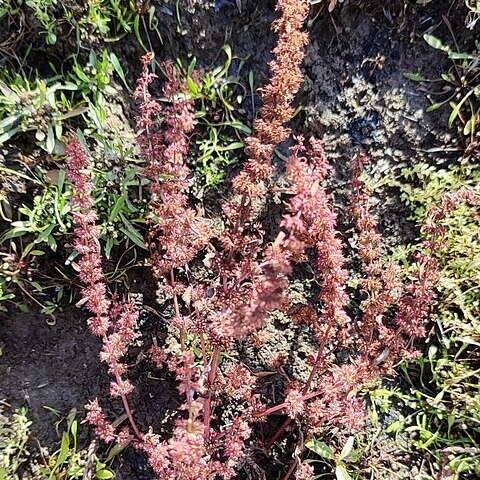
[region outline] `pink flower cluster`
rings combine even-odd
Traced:
[[[137,125],[141,132],[138,139],[142,154],[148,163],[144,171],[146,176],[150,179],[151,203],[150,235],[151,243],[151,260],[156,276],[160,277],[174,268],[181,267],[193,259],[200,249],[206,245],[212,234],[209,222],[199,216],[188,204],[187,192],[189,185],[188,175],[189,170],[184,161],[189,145],[189,135],[196,124],[193,101],[187,96],[188,89],[186,83],[180,80],[171,61],[163,65],[167,79],[163,88],[164,97],[169,101],[169,105],[163,108],[153,100],[149,91],[149,86],[156,76],[148,71],[154,55],[148,54],[142,58],[143,70],[133,97],[141,101],[139,114],[137,118]],[[163,131],[158,131],[159,115],[163,118]]]
[[[341,242],[336,229],[336,216],[323,186],[329,168],[321,141],[311,138],[307,149],[303,144],[303,139],[299,138],[287,161],[287,175],[290,180],[292,196],[289,200],[287,207],[289,212],[284,218],[281,225],[288,233],[287,245],[297,257],[301,258],[305,248],[314,248],[316,253],[316,270],[320,278],[321,286],[322,317],[314,325],[318,339],[323,343],[330,337],[339,338],[346,331],[345,327],[349,320],[344,309],[349,300],[345,291],[345,283],[348,278]]]
[[[245,152],[249,157],[244,168],[233,181],[232,188],[239,198],[232,198],[224,207],[224,213],[234,226],[238,221],[243,223],[254,218],[267,191],[265,183],[273,172],[272,161],[275,146],[288,138],[290,131],[284,124],[292,119],[294,113],[293,100],[303,81],[301,66],[305,53],[305,47],[308,42],[308,35],[302,28],[308,13],[309,6],[307,0],[277,0],[276,10],[281,12],[280,17],[273,22],[272,28],[278,35],[277,45],[273,50],[274,59],[269,64],[271,75],[270,82],[259,92],[264,103],[254,124],[254,134],[245,140]],[[234,235],[238,233],[235,228],[230,236],[230,241],[236,245],[241,241]]]
[[[126,397],[134,388],[125,376],[128,367],[122,362],[130,343],[136,338],[135,330],[138,319],[138,313],[133,303],[127,302],[110,301],[107,295],[107,288],[103,274],[99,238],[100,232],[96,223],[97,217],[93,209],[94,203],[92,194],[94,186],[91,177],[89,157],[82,146],[76,138],[72,138],[67,146],[67,175],[73,185],[73,195],[72,202],[75,239],[74,248],[79,255],[79,260],[73,265],[83,285],[81,304],[85,304],[93,315],[87,322],[93,333],[102,338],[103,346],[100,357],[109,367],[109,371],[114,379],[111,383],[111,395],[121,397],[132,428],[136,435],[141,436],[130,411]],[[115,431],[107,421],[96,399],[86,407],[89,411],[87,418],[93,425],[98,436],[106,441],[111,441]]]

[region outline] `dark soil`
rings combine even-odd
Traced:
[[[442,148],[451,140],[445,137],[446,121],[441,112],[435,115],[424,112],[429,102],[405,76],[405,72],[421,72],[424,77],[437,78],[444,67],[442,54],[427,46],[421,37],[425,31],[438,29],[438,35],[449,38],[440,16],[449,10],[451,0],[436,1],[421,7],[414,2],[365,0],[346,3],[329,16],[321,5],[313,8],[309,22],[310,42],[305,63],[305,83],[297,102],[304,108],[294,122],[295,132],[321,137],[335,166],[331,186],[336,192],[335,202],[343,210],[345,206],[349,164],[354,153],[363,148],[371,159],[368,175],[381,189],[387,177],[394,178],[403,167],[425,160],[432,162],[447,162],[453,160]],[[70,309],[57,316],[55,326],[49,326],[45,317],[38,314],[20,314],[11,312],[0,319],[0,338],[3,353],[0,365],[0,396],[15,406],[28,405],[33,422],[33,433],[41,445],[49,446],[58,439],[53,426],[55,419],[45,405],[64,413],[75,407],[83,417],[83,406],[94,397],[107,398],[109,376],[97,357],[101,343],[87,331],[82,311]],[[230,44],[235,55],[241,58],[249,55],[248,70],[254,70],[256,86],[261,86],[268,77],[267,63],[276,38],[268,28],[275,17],[274,1],[243,0],[241,13],[235,1],[185,1],[180,2],[181,26],[176,22],[175,1],[165,2],[157,9],[164,45],[156,45],[158,59],[196,56],[200,67],[207,68],[215,64],[225,43]],[[143,427],[153,426],[161,432],[168,428],[159,424],[166,410],[176,411],[176,390],[170,378],[156,376],[141,358],[142,346],[132,350],[130,361],[136,364],[132,371],[137,388],[132,402]],[[411,242],[417,235],[416,227],[407,221],[407,212],[398,199],[398,191],[386,188],[376,206],[388,247]],[[291,456],[292,444],[286,452],[280,452],[275,460],[268,460],[252,445],[252,458],[242,466],[239,479],[279,479]],[[281,326],[281,319],[273,319],[272,326],[277,335],[271,343],[274,347],[252,359],[252,366],[260,368],[274,355],[294,345],[297,353],[306,348],[302,332],[294,333]],[[142,455],[131,449],[124,453],[118,468],[117,478],[127,480],[145,480],[153,478]],[[132,79],[139,69],[139,51],[129,39],[112,46]],[[165,338],[164,324],[155,316],[146,315],[142,330],[147,348],[153,337]],[[300,378],[304,375],[307,347],[290,366],[289,373]],[[451,21],[463,22],[464,14],[460,1],[450,11]],[[122,413],[120,406],[107,400],[107,411],[114,418]],[[400,464],[397,478],[412,478],[407,462]],[[146,293],[145,303],[155,308],[153,290]],[[243,352],[247,359],[253,354],[246,345]],[[133,111],[126,114],[131,123]]]
[[[28,405],[33,421],[33,432],[42,445],[48,445],[57,440],[54,427],[55,416],[44,407],[50,407],[63,413],[72,408],[81,409],[88,400],[103,395],[108,386],[108,377],[104,368],[97,359],[100,343],[87,329],[78,312],[73,311],[58,317],[55,326],[49,326],[44,316],[33,314],[17,314],[3,315],[0,330],[0,339],[2,346],[2,361],[0,365],[0,374],[1,378],[0,395],[15,406]]]

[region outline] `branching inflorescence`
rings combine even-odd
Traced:
[[[84,286],[81,301],[91,310],[90,329],[103,340],[101,355],[113,378],[110,394],[121,398],[130,425],[118,431],[107,419],[96,399],[87,406],[87,418],[101,439],[123,443],[129,440],[148,454],[150,465],[159,479],[231,479],[246,452],[254,423],[266,420],[272,413],[284,411],[285,421],[264,444],[267,449],[274,445],[294,420],[313,432],[323,430],[329,425],[350,430],[363,427],[365,415],[358,391],[381,374],[392,372],[396,361],[414,356],[414,340],[425,335],[425,324],[439,272],[431,252],[433,244],[425,244],[410,282],[405,285],[403,270],[383,254],[376,222],[369,210],[368,190],[359,177],[366,158],[360,154],[353,160],[352,213],[358,229],[358,257],[362,263],[361,302],[358,315],[352,315],[346,285],[350,275],[337,226],[337,216],[324,184],[330,168],[321,141],[298,137],[287,158],[286,175],[290,185],[285,197],[285,212],[273,241],[267,242],[260,222],[274,170],[272,159],[276,146],[291,135],[286,124],[294,115],[293,100],[302,82],[301,66],[308,35],[301,29],[309,9],[307,0],[277,0],[280,16],[272,25],[279,38],[270,67],[272,78],[260,92],[264,103],[245,148],[248,160],[233,181],[233,194],[224,204],[225,230],[215,232],[211,222],[198,213],[189,200],[190,173],[185,159],[189,150],[189,137],[195,126],[195,112],[188,88],[171,62],[164,63],[163,104],[154,100],[149,89],[156,76],[148,71],[154,54],[143,56],[143,69],[134,95],[140,105],[137,119],[139,147],[146,162],[144,173],[149,180],[151,197],[148,242],[151,252],[150,264],[164,294],[174,305],[170,324],[176,328],[181,352],[175,354],[155,344],[149,351],[151,360],[159,369],[166,365],[176,376],[181,403],[171,436],[164,438],[150,430],[142,432],[135,422],[128,398],[134,387],[127,378],[126,358],[128,346],[136,337],[137,312],[132,302],[109,298],[102,270],[98,228],[96,224],[88,157],[78,140],[72,139],[67,150],[69,177],[74,187],[75,248],[81,259],[74,265]],[[282,403],[264,406],[255,388],[255,376],[236,358],[235,345],[264,327],[271,313],[278,309],[306,324],[317,347],[306,382],[290,382]],[[319,293],[302,312],[292,312],[287,293],[294,266],[313,257]],[[293,462],[284,479],[297,469],[296,479],[313,479],[312,466]],[[192,273],[202,258],[210,273],[200,279]],[[424,228],[438,240],[437,216]],[[350,354],[340,362],[336,355],[341,350]],[[228,360],[222,360],[222,353],[229,353]]]
[[[73,265],[83,285],[81,304],[85,304],[93,315],[88,321],[91,331],[102,339],[103,345],[100,357],[108,366],[113,379],[110,390],[112,396],[121,398],[132,429],[137,437],[142,436],[133,418],[127,399],[128,394],[132,392],[133,386],[125,377],[127,367],[122,361],[130,344],[136,337],[135,329],[139,315],[132,302],[120,302],[108,299],[107,288],[103,273],[99,238],[100,232],[96,223],[97,217],[93,209],[94,203],[92,192],[94,187],[89,167],[89,159],[84,149],[77,139],[71,139],[68,145],[67,152],[68,157],[67,172],[74,188],[74,194],[72,201],[76,240],[73,248],[80,256],[79,261]],[[93,400],[87,407],[88,413],[87,418],[94,427],[97,435],[105,441],[117,440],[122,443],[128,440],[129,434],[126,430],[117,435],[114,428],[107,420],[97,400]]]

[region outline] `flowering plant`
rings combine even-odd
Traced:
[[[308,36],[301,28],[308,12],[307,0],[277,0],[277,9],[282,13],[272,26],[279,38],[270,67],[273,77],[260,92],[264,103],[251,134],[245,141],[248,160],[232,182],[232,195],[223,205],[223,228],[218,228],[189,202],[188,138],[195,126],[194,107],[187,84],[180,79],[172,63],[163,64],[167,81],[163,85],[166,107],[155,101],[148,89],[156,76],[148,71],[153,54],[143,57],[143,69],[134,95],[140,104],[137,121],[139,146],[146,162],[144,173],[149,180],[151,197],[148,241],[152,270],[164,298],[170,299],[173,308],[169,322],[177,331],[180,352],[174,353],[156,344],[149,349],[150,360],[159,368],[167,367],[175,376],[181,401],[180,414],[168,439],[137,425],[129,399],[134,387],[128,378],[126,359],[128,347],[138,336],[138,313],[132,301],[109,297],[102,269],[88,158],[80,143],[72,138],[67,152],[69,175],[74,187],[75,249],[81,257],[75,267],[84,286],[81,299],[92,313],[89,328],[103,340],[100,358],[106,363],[112,376],[111,395],[121,398],[129,425],[119,429],[109,422],[97,399],[87,405],[87,418],[101,439],[123,443],[131,441],[147,454],[152,468],[159,479],[232,479],[242,459],[247,456],[253,429],[277,412],[285,412],[286,419],[269,438],[263,438],[264,447],[269,450],[294,421],[308,432],[324,431],[327,425],[350,430],[360,429],[365,423],[364,407],[358,392],[384,373],[391,373],[398,360],[415,356],[414,339],[426,336],[425,325],[439,273],[431,251],[436,238],[425,244],[414,275],[407,282],[400,266],[384,258],[376,222],[369,211],[367,190],[360,177],[366,157],[358,154],[353,161],[351,211],[358,230],[358,257],[362,264],[361,301],[358,310],[351,307],[346,285],[349,276],[335,212],[324,184],[330,168],[320,140],[297,137],[286,162],[286,176],[290,185],[284,193],[284,214],[274,234],[267,236],[262,225],[275,171],[272,160],[276,145],[288,139],[291,132],[285,124],[293,117],[293,99],[302,82],[301,64]],[[278,310],[311,331],[316,348],[306,381],[290,380],[279,404],[265,404],[256,386],[256,378],[235,354],[237,345],[254,336],[259,343],[270,314]],[[290,302],[288,291],[295,267],[312,259],[319,290],[300,310]],[[295,470],[297,479],[313,479],[313,468],[294,460],[284,478],[289,478]],[[201,276],[195,274],[201,259],[209,274]],[[427,231],[436,235],[434,215]]]

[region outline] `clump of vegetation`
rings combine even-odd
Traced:
[[[478,362],[480,355],[480,324],[478,320],[480,312],[479,294],[480,266],[480,210],[478,205],[461,204],[447,215],[443,221],[445,249],[437,253],[442,275],[439,284],[440,293],[435,335],[432,340],[425,359],[405,370],[406,377],[410,385],[410,403],[416,410],[411,416],[411,421],[419,428],[408,427],[405,421],[396,427],[420,435],[413,443],[419,450],[429,452],[433,455],[438,466],[445,472],[451,472],[454,478],[461,478],[462,473],[479,474],[480,428],[480,389],[475,379],[479,373]],[[480,195],[480,170],[477,164],[468,162],[461,165],[453,165],[443,168],[421,164],[403,172],[407,182],[400,183],[403,199],[411,208],[416,221],[424,221],[431,206],[437,204],[447,195],[467,189]]]
[[[266,456],[277,448],[285,479],[310,480],[324,475],[339,480],[361,479],[366,469],[361,456],[373,450],[378,432],[394,438],[396,448],[424,458],[434,477],[458,480],[464,475],[479,475],[480,392],[478,387],[480,254],[478,205],[453,201],[459,191],[480,195],[478,166],[478,47],[466,54],[427,33],[425,42],[446,54],[452,66],[442,77],[442,91],[431,93],[430,111],[450,106],[449,126],[457,126],[466,147],[463,163],[441,168],[420,164],[404,171],[402,181],[396,183],[422,232],[421,243],[389,253],[382,245],[377,222],[369,210],[369,191],[361,175],[367,156],[354,156],[349,213],[357,232],[339,232],[336,210],[324,184],[330,167],[320,141],[292,137],[287,124],[297,113],[292,100],[302,81],[301,63],[308,36],[302,27],[310,5],[318,5],[316,16],[347,5],[341,0],[277,0],[281,14],[272,27],[279,38],[271,64],[272,79],[260,92],[264,107],[255,113],[253,73],[241,75],[249,58],[235,58],[229,45],[222,48],[222,65],[198,71],[196,59],[155,65],[154,71],[167,77],[161,99],[151,96],[151,53],[146,56],[135,94],[139,104],[137,146],[123,116],[115,117],[118,93],[131,90],[128,78],[112,46],[129,35],[143,50],[151,50],[152,34],[157,36],[158,9],[180,21],[181,1],[165,2],[106,0],[61,3],[56,0],[5,0],[0,9],[0,22],[15,27],[16,36],[1,37],[0,106],[1,173],[3,182],[0,192],[0,310],[13,304],[23,312],[35,305],[51,317],[63,303],[73,304],[78,280],[82,284],[79,305],[90,310],[89,329],[102,340],[100,356],[112,375],[111,392],[125,413],[113,421],[115,409],[101,409],[110,399],[93,399],[87,406],[87,418],[100,440],[116,443],[104,461],[96,455],[97,442],[79,446],[79,424],[73,412],[59,422],[59,445],[39,453],[29,442],[31,423],[24,408],[0,419],[0,478],[106,479],[115,477],[110,463],[120,450],[132,444],[147,454],[154,473],[162,479],[231,478],[259,444]],[[129,346],[142,349],[134,364],[145,361],[178,380],[178,407],[170,429],[158,434],[138,420]],[[283,354],[275,355],[265,371],[251,372],[236,349],[241,342],[258,350],[269,341],[271,314],[306,332],[310,342],[305,379],[291,375]],[[151,267],[170,335],[166,346],[141,336],[140,312],[130,296],[130,266]],[[38,45],[48,53],[61,46],[69,54],[42,67],[42,74],[27,65]],[[284,160],[286,171],[280,186],[272,184],[276,147],[286,141],[293,142]],[[291,299],[289,287],[300,269],[313,287],[298,304]],[[203,204],[205,191],[218,195],[219,217],[207,218]],[[473,28],[479,17],[478,1],[468,1],[468,27]],[[404,379],[393,387],[379,378],[394,375],[399,366]],[[275,398],[266,393],[264,378],[275,376]],[[385,428],[385,416],[400,404],[400,414]],[[274,221],[265,214],[273,197],[278,210]],[[351,235],[352,262],[347,262],[344,237]],[[431,304],[438,293],[434,322],[426,324]],[[30,38],[25,19],[32,20],[37,37]],[[425,352],[419,351],[415,339],[427,339]],[[369,473],[383,479],[383,473],[372,464]],[[245,120],[245,103],[253,117],[252,126]],[[242,2],[223,2],[223,6],[241,8]],[[19,141],[25,142],[25,151],[16,152]],[[231,188],[217,188],[231,178]],[[428,82],[416,73],[409,78]],[[62,163],[68,152],[68,169]]]
[[[5,18],[13,20],[21,16],[39,24],[41,33],[45,36],[46,45],[55,45],[59,39],[65,40],[74,30],[77,42],[101,40],[110,42],[117,41],[127,34],[134,34],[139,44],[145,49],[144,35],[149,41],[149,33],[154,32],[159,36],[155,14],[155,5],[148,0],[135,1],[131,0],[124,2],[120,0],[90,0],[86,2],[60,2],[56,0],[4,0],[0,10],[0,19]]]
[[[428,81],[419,74],[406,74],[409,79],[424,82],[440,82],[442,88],[437,91],[430,91],[428,87],[424,87],[429,93],[431,104],[427,109],[428,113],[434,111],[444,106],[448,106],[450,110],[448,122],[449,127],[457,126],[463,144],[465,157],[478,155],[480,110],[480,96],[479,92],[480,72],[479,63],[480,57],[478,41],[474,50],[468,53],[459,51],[458,46],[452,47],[433,35],[425,34],[424,39],[432,47],[445,53],[450,61],[450,67],[447,72],[442,74],[441,79]]]
[[[200,137],[195,142],[199,151],[194,160],[194,167],[196,174],[196,188],[200,190],[215,188],[226,178],[228,168],[238,163],[238,153],[244,146],[241,134],[250,134],[252,130],[237,117],[237,112],[240,106],[247,96],[247,90],[241,82],[241,73],[246,59],[241,60],[234,74],[231,74],[233,56],[230,46],[225,45],[222,49],[226,56],[225,63],[210,71],[195,71],[196,61],[194,57],[186,69],[181,61],[177,60],[178,76],[187,82],[189,95],[195,102],[195,114],[199,127],[195,137]],[[251,93],[253,96],[253,75],[249,74],[249,80]]]
[[[105,462],[100,461],[96,454],[97,446],[94,441],[88,448],[80,448],[78,444],[79,427],[75,411],[71,411],[65,419],[61,419],[56,425],[57,431],[61,431],[63,424],[66,423],[66,427],[61,436],[61,440],[59,448],[49,454],[48,449],[42,449],[39,457],[33,455],[30,443],[32,422],[27,417],[28,412],[26,408],[22,407],[9,416],[5,410],[5,404],[0,411],[0,480],[24,480],[32,478],[55,480],[70,480],[87,478],[98,480],[105,480],[114,478],[114,473],[106,466],[118,452],[112,451]]]
[[[0,479],[6,479],[17,480],[20,478],[19,473],[21,466],[28,461],[30,455],[27,448],[27,443],[29,438],[31,422],[27,417],[27,412],[26,408],[22,408],[14,412],[9,418],[5,409],[6,405],[2,402],[0,405]]]
[[[351,432],[364,427],[365,412],[359,392],[385,374],[393,373],[393,366],[402,359],[419,357],[413,341],[426,336],[425,322],[434,298],[440,270],[432,252],[443,246],[442,228],[436,229],[440,216],[428,216],[430,228],[410,270],[384,257],[376,222],[369,211],[368,191],[360,176],[366,157],[360,154],[353,160],[352,211],[358,230],[358,257],[362,267],[362,298],[358,313],[349,314],[346,284],[349,276],[336,223],[336,215],[323,185],[329,169],[321,142],[312,138],[308,143],[299,138],[289,153],[286,172],[290,183],[279,232],[271,242],[263,242],[260,214],[270,190],[269,179],[274,171],[272,159],[276,145],[288,139],[291,132],[285,125],[296,112],[291,103],[303,79],[300,67],[308,37],[301,29],[307,12],[306,2],[279,1],[280,18],[273,25],[279,36],[271,66],[272,78],[261,91],[264,102],[251,134],[244,142],[248,161],[232,182],[233,196],[223,204],[224,230],[216,232],[211,221],[191,206],[189,196],[189,170],[186,162],[190,135],[195,126],[194,72],[182,77],[172,63],[162,65],[167,78],[163,88],[164,106],[153,99],[149,87],[156,76],[148,70],[154,54],[143,56],[143,70],[134,95],[140,102],[138,119],[140,149],[148,164],[145,170],[150,189],[149,242],[153,275],[157,278],[162,297],[172,301],[170,323],[177,328],[178,352],[154,344],[150,350],[151,359],[159,369],[166,363],[177,379],[184,415],[179,417],[169,439],[142,429],[133,412],[131,394],[134,389],[125,361],[130,344],[138,338],[137,328],[139,313],[130,298],[110,297],[103,272],[90,160],[83,146],[73,137],[68,146],[68,174],[74,189],[72,200],[75,228],[76,271],[83,286],[81,303],[87,306],[92,315],[88,322],[91,332],[103,340],[101,356],[112,376],[110,394],[121,399],[127,422],[121,430],[110,421],[97,398],[87,405],[87,418],[103,442],[135,442],[147,453],[151,466],[158,478],[234,478],[256,421],[266,422],[273,413],[284,412],[285,420],[264,443],[266,450],[272,448],[292,424],[297,423],[301,436],[312,433],[330,436],[335,430]],[[264,330],[269,315],[277,309],[311,329],[316,344],[307,381],[289,379],[282,394],[284,400],[276,404],[264,403],[254,395],[255,380],[242,364],[234,361],[236,342],[245,341]],[[301,314],[295,312],[286,295],[293,267],[308,260],[307,252],[315,252],[314,270],[320,290]],[[284,478],[296,472],[297,478],[313,479],[314,469],[297,455]],[[335,459],[337,472],[346,475],[353,440],[348,440],[346,447]],[[195,275],[197,257],[210,253],[207,279],[199,280]],[[326,352],[348,351],[349,361],[341,361]],[[215,244],[219,245],[209,253],[205,247]],[[230,382],[239,386],[233,393]]]

